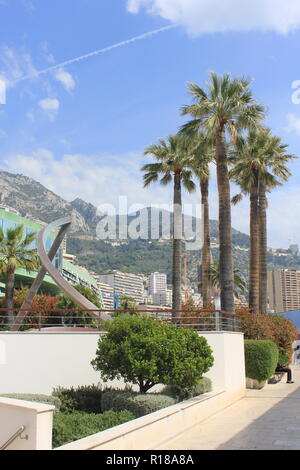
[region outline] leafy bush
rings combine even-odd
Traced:
[[[191,387],[186,387],[182,388],[175,385],[167,385],[161,392],[161,393],[172,397],[180,401],[194,397],[204,393],[210,392],[212,389],[212,384],[211,380],[207,377],[202,377],[199,382],[199,383]]]
[[[169,396],[160,394],[146,394],[124,390],[113,390],[109,391],[103,391],[102,398],[102,411],[111,410],[109,409],[116,411],[127,410],[133,413],[136,418],[175,404],[178,401]]]
[[[190,387],[196,384],[204,373],[213,365],[212,351],[204,337],[200,337],[197,333],[158,321],[146,315],[122,315],[105,324],[108,334],[104,337],[99,339],[96,358],[91,362],[95,369],[101,371],[103,381],[123,378],[126,383],[138,384],[141,392],[145,393],[153,386],[158,383],[171,384]]]
[[[74,325],[74,324],[78,325],[83,326],[87,325],[91,327],[98,328],[102,322],[92,318],[87,312],[79,310],[78,305],[73,302],[66,294],[60,294],[57,298],[55,307],[60,310],[54,314],[59,317],[52,323],[62,323],[62,317],[64,325]],[[102,307],[99,298],[89,287],[81,285],[73,286],[77,291],[91,302],[96,306],[101,309]],[[77,311],[69,311],[73,309]]]
[[[53,390],[52,395],[60,400],[61,404],[60,410],[65,413],[69,413],[73,411],[81,411],[89,413],[101,413],[101,397],[102,391],[95,384],[90,386],[82,386],[75,388],[67,388],[59,387]]]
[[[278,349],[275,343],[271,341],[265,340],[245,340],[245,361],[246,377],[260,381],[266,380],[274,374],[278,361],[279,354],[278,353]]]
[[[53,313],[51,313],[55,306],[56,302],[56,297],[50,296],[43,294],[37,294],[34,298],[30,309],[28,313],[23,322],[25,324],[21,328],[21,330],[27,330],[31,328],[38,328],[40,324],[43,325],[48,323],[48,317]],[[29,292],[29,288],[26,287],[21,289],[15,289],[14,293],[13,302],[17,314],[17,309],[21,307]],[[4,297],[0,299],[0,307],[4,307]],[[2,321],[6,321],[4,317],[2,317]],[[0,322],[1,324],[1,317]]]
[[[75,411],[69,414],[59,413],[54,414],[53,421],[53,446],[54,448],[62,445],[102,431],[134,419],[134,415],[128,411],[115,412],[111,410],[101,414],[94,414]]]
[[[272,336],[273,341],[277,344],[282,362],[286,364],[292,361],[293,349],[293,342],[297,339],[298,335],[298,331],[295,325],[287,318],[281,315],[272,315],[273,337]]]
[[[292,345],[298,336],[298,331],[295,325],[288,319],[282,315],[266,314],[258,314],[260,315],[251,314],[248,309],[238,309],[236,313],[240,316],[240,323],[241,331],[243,331],[246,339],[269,340],[275,342],[278,347],[279,351],[283,358],[285,358],[284,362],[290,363],[293,352]]]
[[[1,394],[2,397],[10,398],[28,401],[34,402],[43,403],[55,406],[56,410],[60,410],[61,402],[59,398],[55,396],[52,396],[40,394],[35,394],[23,393],[25,394],[17,393],[12,393],[8,394]]]

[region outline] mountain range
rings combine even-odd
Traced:
[[[0,206],[17,210],[21,216],[30,218],[45,223],[49,223],[61,217],[72,216],[72,224],[70,233],[68,237],[67,248],[69,252],[76,255],[78,262],[97,273],[107,269],[118,269],[131,272],[148,274],[154,271],[167,272],[170,279],[171,273],[171,240],[165,240],[166,235],[171,235],[169,229],[172,225],[172,214],[165,211],[150,212],[150,208],[144,208],[140,214],[130,214],[126,223],[129,227],[132,222],[138,226],[137,216],[144,216],[148,222],[148,235],[150,235],[151,223],[155,225],[159,232],[158,239],[129,239],[125,241],[98,239],[96,229],[103,216],[97,214],[97,209],[94,205],[79,198],[69,202],[53,192],[32,178],[19,174],[13,174],[0,169]],[[243,275],[247,278],[249,236],[233,228],[233,253],[235,266],[239,268]],[[300,270],[300,258],[296,256],[287,256],[283,257],[269,254],[269,267],[293,267]],[[197,249],[193,251],[187,251],[188,270],[191,280],[197,280],[200,251]],[[218,224],[217,220],[211,220],[210,225],[212,241],[214,242],[212,250],[213,258],[218,259]],[[196,218],[188,216],[184,219],[186,224],[195,230]],[[119,234],[121,217],[117,215],[116,220],[117,231]]]

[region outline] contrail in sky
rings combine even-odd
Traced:
[[[176,24],[172,24],[155,30],[150,31],[134,37],[127,40],[122,41],[112,45],[77,57],[72,59],[70,59],[55,65],[49,67],[31,74],[22,76],[13,82],[13,84],[32,78],[34,78],[40,75],[45,74],[54,70],[62,68],[73,63],[81,61],[96,55],[104,53],[116,48],[118,48],[126,45],[146,38],[154,35],[168,30],[176,27]]]

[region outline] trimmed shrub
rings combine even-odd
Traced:
[[[195,332],[180,328],[163,322],[159,322],[147,315],[122,315],[105,324],[108,333],[103,337],[99,339],[96,358],[91,362],[95,369],[101,371],[101,378],[105,381],[123,378],[125,382],[139,385],[141,392],[145,393],[155,385],[160,383],[190,386],[197,384],[202,375],[213,365],[212,351],[205,338],[200,336]]]
[[[102,408],[103,412],[110,409],[116,411],[127,410],[133,413],[136,418],[143,416],[161,409],[175,404],[177,400],[169,396],[160,394],[145,394],[131,391],[121,390],[112,390],[110,391],[103,391],[102,398]]]
[[[205,393],[212,391],[212,384],[211,380],[207,377],[202,377],[199,382],[199,383],[191,387],[187,388],[182,388],[175,385],[167,385],[160,393],[170,396],[179,401],[185,400],[199,395]]]
[[[246,377],[253,379],[255,379],[260,382],[266,380],[271,377],[274,373],[278,362],[279,355],[277,345],[273,341],[265,340],[245,340],[245,361]]]
[[[298,331],[296,326],[287,318],[281,315],[275,314],[261,314],[257,315],[250,313],[248,309],[242,308],[236,311],[240,318],[240,323],[241,331],[243,331],[246,339],[266,340],[270,340],[275,342],[283,359],[283,362],[288,363],[291,361],[293,352],[292,345],[298,336]]]
[[[60,400],[61,404],[60,412],[69,413],[73,411],[82,411],[88,413],[101,413],[101,399],[102,391],[95,384],[90,386],[80,386],[76,388],[67,388],[59,387],[53,390],[52,395]]]
[[[54,448],[96,433],[124,423],[134,419],[134,415],[128,411],[115,412],[110,410],[102,414],[94,414],[75,411],[69,414],[59,413],[54,414],[53,425],[53,446]]]
[[[25,394],[12,393],[10,394],[1,394],[2,397],[17,399],[22,400],[47,404],[55,406],[56,410],[59,410],[61,405],[61,401],[58,397],[40,394]]]

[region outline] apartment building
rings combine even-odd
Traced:
[[[113,289],[110,285],[100,282],[98,282],[98,286],[101,292],[102,296],[103,305],[105,309],[112,310],[114,309],[114,294]]]
[[[143,298],[144,288],[143,277],[141,276],[130,273],[124,273],[120,271],[115,270],[111,270],[104,273],[100,274],[98,278],[100,283],[108,284],[112,288],[114,296],[128,296],[133,297],[138,304],[143,303]]]
[[[154,294],[156,294],[161,291],[166,291],[167,289],[167,275],[164,273],[154,272],[153,274],[152,272],[148,278],[148,290],[150,295],[154,296]]]
[[[300,309],[300,271],[284,269],[282,270],[274,270],[268,271],[268,289],[269,309],[274,311],[276,313],[298,310]]]
[[[164,289],[166,290],[161,290],[157,292],[152,295],[153,299],[153,303],[157,305],[171,306],[172,304],[172,290],[168,289]]]

